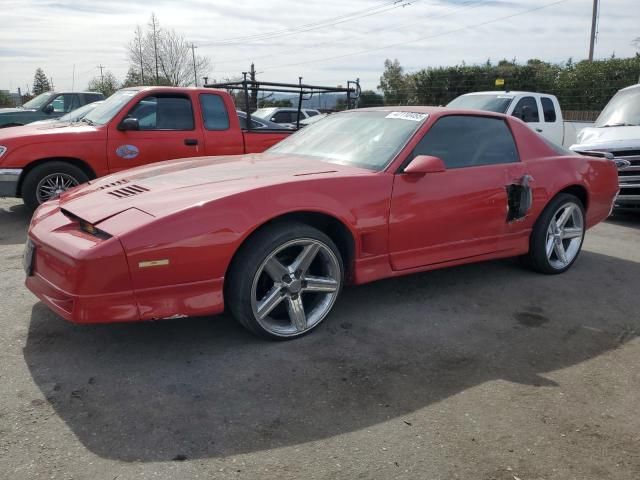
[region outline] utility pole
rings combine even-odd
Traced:
[[[253,111],[257,110],[257,95],[258,91],[255,87],[256,75],[254,63],[251,64],[250,73],[250,79],[252,83],[251,99],[250,100],[251,111]]]
[[[100,69],[101,83],[102,84],[104,83],[103,70],[105,67],[100,64],[96,67]]]
[[[591,29],[590,41],[589,58],[590,63],[593,61],[594,51],[596,32],[597,20],[598,14],[599,0],[593,0],[592,22]]]
[[[155,14],[152,14],[153,37],[154,49],[155,63],[155,67],[156,85],[160,84],[159,83],[158,57],[157,46],[157,40],[156,27],[157,29],[156,23],[157,23],[156,19]]]
[[[72,77],[72,91],[74,91],[75,87],[75,64],[73,64]]]
[[[196,64],[195,53],[195,48],[197,48],[192,41],[191,47],[192,51],[193,68],[194,72],[194,84],[196,88],[198,85]]]

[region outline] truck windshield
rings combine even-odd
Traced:
[[[43,105],[47,103],[54,94],[53,92],[46,92],[37,96],[31,100],[25,103],[22,107],[26,109],[40,109]]]
[[[448,107],[460,109],[471,109],[496,112],[499,113],[506,113],[507,110],[513,99],[512,96],[496,94],[487,94],[477,95],[463,95],[451,101],[447,106]]]
[[[105,124],[111,120],[122,108],[126,104],[139,92],[135,89],[127,89],[118,91],[113,94],[106,100],[95,108],[83,118],[89,123],[101,125]]]
[[[608,103],[595,122],[595,127],[626,126],[633,126],[640,125],[640,86],[623,90],[618,92]]]
[[[330,115],[322,120],[299,131],[272,147],[266,152],[280,154],[295,154],[315,157],[325,162],[357,166],[377,171],[385,168],[427,118],[429,114],[413,112],[383,111],[355,111]]]

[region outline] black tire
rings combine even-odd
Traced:
[[[292,222],[279,222],[259,230],[249,238],[237,253],[230,267],[225,283],[225,299],[228,309],[237,321],[253,334],[267,339],[284,340],[297,338],[308,333],[317,327],[330,312],[341,290],[344,278],[344,263],[339,251],[334,243],[325,233],[304,223]],[[260,276],[259,272],[270,255],[279,248],[292,242],[310,240],[319,242],[329,249],[325,254],[332,253],[335,258],[339,277],[337,289],[328,309],[316,323],[304,331],[288,334],[275,333],[266,329],[257,319],[252,303],[253,289]],[[304,291],[299,294],[302,300]]]
[[[38,186],[42,180],[51,175],[56,174],[61,174],[72,178],[78,185],[86,182],[90,179],[83,170],[72,164],[62,161],[49,161],[37,166],[27,173],[22,184],[21,192],[23,200],[28,209],[34,211],[40,204],[37,193]]]
[[[528,254],[523,257],[524,263],[532,269],[538,272],[546,274],[557,274],[562,273],[569,269],[578,257],[583,243],[585,230],[585,212],[584,207],[580,199],[573,195],[565,193],[560,193],[549,202],[534,225],[530,240],[530,248]],[[577,251],[569,263],[562,267],[554,266],[548,257],[546,252],[547,236],[547,232],[550,227],[551,222],[559,210],[569,204],[575,204],[579,210],[582,220],[582,233],[579,238],[579,245]]]

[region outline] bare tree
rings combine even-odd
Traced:
[[[208,75],[211,65],[209,58],[198,55],[194,55],[190,44],[183,35],[174,30],[161,27],[156,16],[152,14],[145,33],[139,25],[136,29],[134,37],[128,46],[128,53],[131,69],[145,82],[157,85],[187,86],[194,84],[194,78]]]

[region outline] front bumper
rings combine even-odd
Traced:
[[[22,173],[22,169],[0,169],[0,197],[16,197],[17,195],[19,180]]]

